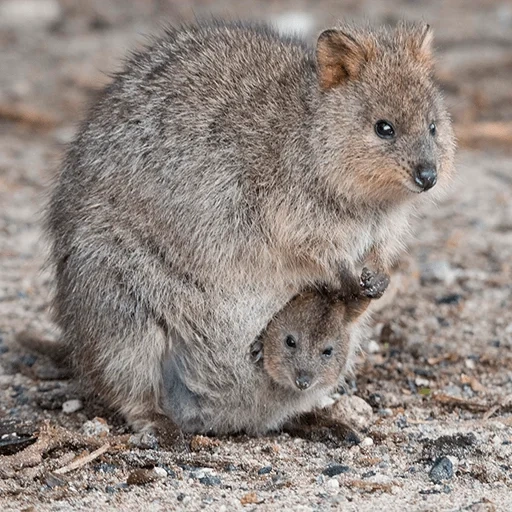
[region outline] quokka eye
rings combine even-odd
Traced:
[[[383,120],[378,120],[375,125],[375,131],[377,135],[381,138],[386,139],[391,139],[395,138],[395,130],[393,126],[389,121]]]
[[[435,135],[437,130],[435,122],[431,122],[429,126],[429,130],[431,135],[433,136]]]
[[[292,335],[288,335],[285,340],[286,345],[291,348],[295,348],[297,343],[295,338]]]
[[[329,358],[331,357],[333,353],[333,348],[331,347],[327,347],[322,353],[322,354],[325,358]]]

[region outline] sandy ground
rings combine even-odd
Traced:
[[[0,509],[5,510],[185,510],[189,511],[274,510],[430,510],[506,511],[512,509],[512,151],[512,6],[510,2],[463,0],[436,3],[359,1],[275,2],[180,2],[152,1],[5,0],[0,3]],[[105,73],[119,68],[121,56],[166,20],[210,16],[274,19],[283,27],[298,27],[309,37],[342,16],[358,21],[366,17],[383,23],[402,18],[428,20],[436,31],[440,57],[439,78],[447,94],[461,144],[456,183],[444,200],[425,209],[414,221],[415,236],[394,275],[392,288],[375,314],[371,334],[350,391],[334,414],[355,424],[363,441],[357,444],[320,428],[300,437],[284,434],[259,438],[192,438],[189,450],[169,451],[132,437],[122,421],[96,403],[84,403],[79,393],[48,361],[20,349],[15,334],[31,328],[45,336],[57,337],[48,314],[51,276],[43,267],[45,251],[39,223],[48,184],[86,104],[109,79]]]

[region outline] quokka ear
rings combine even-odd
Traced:
[[[369,305],[371,301],[371,299],[361,294],[358,296],[351,299],[347,301],[346,306],[346,321],[350,323],[356,320],[365,312]]]
[[[429,66],[433,64],[434,57],[433,56],[433,32],[429,24],[425,24],[418,29],[411,37],[409,44],[410,49],[415,57],[421,62]]]
[[[349,80],[357,78],[365,63],[370,59],[373,52],[373,45],[369,42],[360,42],[356,38],[345,32],[334,29],[329,29],[321,33],[317,40],[316,55],[319,84],[322,90],[327,90],[337,86]]]

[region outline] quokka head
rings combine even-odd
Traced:
[[[315,126],[316,148],[325,177],[340,194],[370,202],[395,203],[401,202],[449,182],[454,170],[453,164],[455,148],[453,129],[442,96],[433,76],[432,31],[428,25],[414,25],[403,23],[392,29],[357,29],[349,26],[325,31],[318,37],[316,53],[319,105]]]

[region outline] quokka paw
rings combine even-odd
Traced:
[[[387,274],[379,272],[374,272],[365,267],[362,271],[360,281],[361,293],[365,296],[372,299],[378,299],[383,295],[389,285],[390,279]]]

